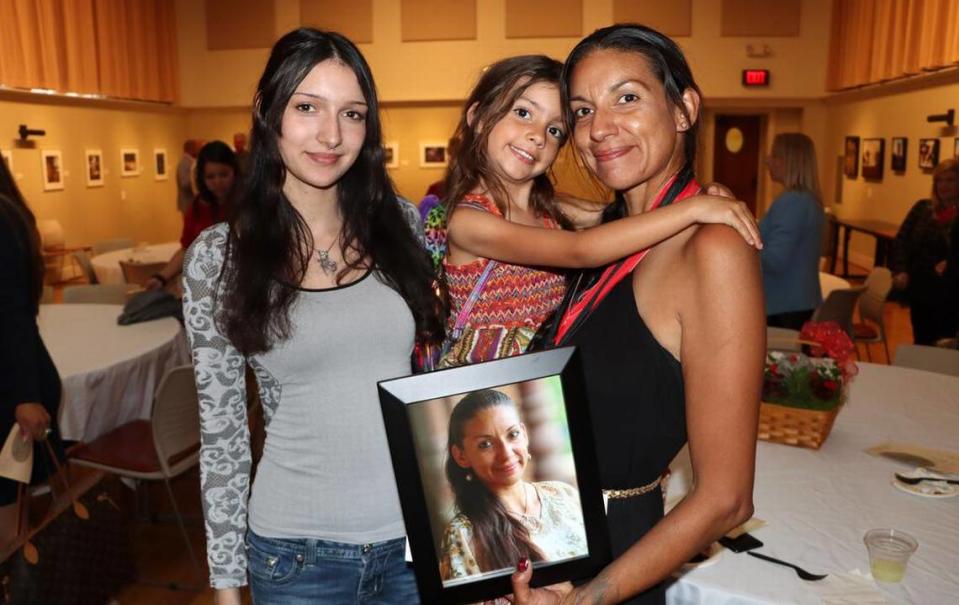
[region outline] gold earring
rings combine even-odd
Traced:
[[[465,476],[466,480],[468,482],[473,480],[473,476],[472,473],[468,472],[467,472]]]
[[[527,456],[527,461],[530,461],[532,458],[531,452],[530,454],[528,451]]]

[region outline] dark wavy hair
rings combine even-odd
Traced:
[[[198,153],[195,167],[198,196],[208,203],[214,205],[219,203],[215,196],[205,183],[204,172],[207,163],[213,162],[223,164],[232,168],[234,175],[234,181],[233,190],[229,197],[232,198],[239,185],[239,170],[237,158],[232,149],[224,141],[216,140],[204,145]]]
[[[685,161],[677,182],[684,185],[693,175],[698,135],[698,121],[688,115],[683,99],[683,93],[690,89],[702,96],[683,53],[677,44],[667,36],[649,27],[638,24],[617,24],[597,30],[579,42],[570,53],[563,67],[561,81],[561,93],[567,127],[573,133],[575,118],[570,107],[570,82],[576,65],[592,52],[600,50],[614,50],[636,53],[644,57],[653,73],[662,84],[668,101],[683,113],[690,125],[684,133],[684,147]],[[617,192],[616,201],[608,206],[604,215],[604,221],[626,216],[625,199]],[[667,195],[662,205],[670,203],[676,195]]]
[[[462,114],[453,136],[454,145],[450,149],[449,165],[445,180],[446,195],[443,202],[450,214],[457,203],[481,182],[486,186],[503,215],[507,215],[508,194],[490,164],[487,154],[488,138],[493,127],[509,113],[517,99],[531,86],[537,83],[550,83],[559,87],[562,63],[543,55],[523,55],[501,60],[488,68],[477,83],[463,106]],[[529,200],[529,208],[541,216],[548,216],[565,228],[573,228],[556,204],[554,188],[548,172],[535,178]],[[471,126],[467,119],[469,110],[474,106]]]
[[[444,335],[441,307],[432,288],[433,274],[431,262],[405,220],[385,168],[377,95],[370,68],[356,46],[340,34],[302,27],[283,36],[274,45],[254,97],[250,155],[251,167],[244,191],[232,213],[227,252],[229,270],[225,274],[222,329],[238,349],[246,355],[263,352],[290,335],[289,310],[296,298],[315,246],[306,222],[282,192],[287,171],[278,149],[282,118],[293,92],[315,65],[327,60],[336,60],[353,70],[368,107],[365,120],[366,132],[361,153],[337,184],[338,209],[343,221],[340,245],[358,253],[339,273],[336,280],[370,260],[382,278],[403,297],[413,314],[419,340],[440,341]]]
[[[43,293],[44,275],[44,265],[41,249],[41,243],[35,217],[22,195],[5,161],[0,158],[0,219],[6,222],[13,231],[17,246],[21,249],[26,260],[30,301],[36,311]],[[15,284],[4,284],[4,288],[18,286]]]
[[[515,409],[515,403],[504,393],[491,389],[471,392],[458,402],[450,416],[445,473],[454,493],[456,508],[470,520],[473,532],[474,550],[481,571],[490,571],[514,566],[521,557],[528,557],[532,561],[544,561],[544,555],[531,540],[528,530],[520,521],[511,516],[497,497],[480,481],[467,479],[469,471],[459,466],[452,456],[452,446],[463,447],[464,427],[478,412],[498,406],[508,406]]]

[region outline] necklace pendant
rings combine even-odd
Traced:
[[[316,252],[318,262],[322,271],[326,274],[335,274],[338,266],[336,261],[331,258],[328,250],[321,250]]]

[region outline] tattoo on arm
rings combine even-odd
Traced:
[[[575,605],[601,605],[604,603],[616,603],[620,601],[618,588],[613,582],[607,569],[605,569],[583,588],[583,591],[578,594],[575,601]]]

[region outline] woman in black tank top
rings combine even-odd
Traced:
[[[555,344],[575,344],[581,348],[603,488],[611,491],[607,521],[615,558],[595,579],[573,590],[529,589],[530,567],[522,560],[514,577],[514,603],[664,603],[662,581],[704,547],[751,516],[757,418],[765,349],[764,310],[758,256],[733,231],[715,226],[688,229],[648,250],[605,269],[597,278],[580,280],[578,293],[568,296],[551,340]],[[594,32],[573,50],[564,67],[563,90],[576,147],[597,179],[618,194],[607,213],[607,219],[646,212],[697,193],[693,172],[699,92],[680,50],[669,38],[639,25],[617,25]],[[686,442],[688,436],[696,486],[665,518],[658,477]]]

